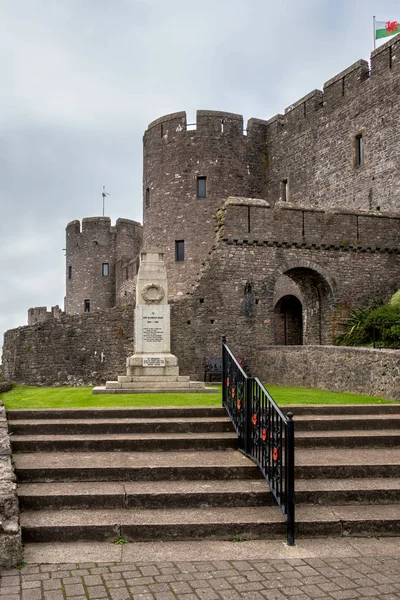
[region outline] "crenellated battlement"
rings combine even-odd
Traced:
[[[329,211],[289,206],[279,206],[271,207],[264,200],[239,198],[229,198],[218,216],[218,224],[219,236],[227,241],[257,243],[288,247],[292,246],[363,251],[400,252],[400,216],[388,213],[361,211]]]
[[[186,112],[184,111],[169,114],[161,117],[150,123],[144,135],[144,139],[145,143],[150,140],[167,140],[176,139],[177,134],[188,134],[191,136],[197,135],[222,136],[246,137],[246,135],[258,133],[262,127],[266,127],[267,121],[253,118],[249,119],[246,129],[244,125],[243,115],[221,111],[199,110],[196,113],[196,123],[188,123]]]
[[[136,221],[124,218],[118,218],[114,226],[113,226],[109,217],[85,217],[82,219],[82,223],[78,220],[74,220],[67,224],[66,229],[68,235],[79,235],[87,233],[93,234],[97,231],[102,232],[106,232],[118,234],[120,232],[125,232],[129,231],[132,235],[142,228],[142,224]]]
[[[28,311],[28,326],[30,326],[49,321],[50,320],[60,318],[63,313],[62,309],[58,305],[54,306],[48,311],[46,306],[29,308]]]
[[[66,228],[66,296],[65,309],[68,314],[78,314],[84,312],[91,312],[115,306],[116,302],[116,263],[124,256],[137,257],[142,245],[143,229],[140,223],[129,219],[119,218],[113,226],[109,217],[86,217],[81,221],[75,220],[69,223]]]

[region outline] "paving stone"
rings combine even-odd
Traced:
[[[91,586],[87,587],[87,592],[89,599],[109,597],[108,596],[107,591],[105,587],[103,585],[100,585],[96,586]]]
[[[20,577],[15,575],[11,575],[9,576],[5,575],[1,577],[0,582],[0,590],[4,587],[8,587],[12,586],[19,585],[20,581]]]
[[[113,600],[126,600],[130,599],[131,596],[129,590],[126,588],[119,588],[117,589],[113,589],[109,590],[109,594],[112,599]]]
[[[41,600],[42,594],[41,589],[28,589],[22,591],[22,595],[21,596],[22,600]]]
[[[82,584],[74,584],[70,585],[66,585],[64,586],[65,592],[67,597],[74,596],[84,595],[85,593],[84,588]]]
[[[48,591],[44,591],[43,596],[44,600],[64,600],[64,596],[62,590],[46,590]]]
[[[4,596],[15,594],[19,594],[20,592],[20,587],[18,584],[17,586],[13,586],[5,587],[0,589],[0,597],[3,599]]]
[[[27,589],[41,588],[41,581],[39,580],[36,580],[32,581],[22,581],[21,586],[22,590]]]

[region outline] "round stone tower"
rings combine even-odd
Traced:
[[[144,247],[160,248],[164,253],[168,276],[170,297],[176,297],[188,292],[215,239],[215,225],[213,217],[229,196],[242,196],[264,198],[266,194],[266,121],[250,119],[246,130],[243,129],[243,116],[234,114],[212,111],[197,111],[197,121],[195,125],[187,124],[186,113],[180,112],[164,116],[151,123],[144,135],[143,213],[144,233]]]
[[[107,217],[91,217],[82,219],[82,229],[79,221],[75,220],[69,223],[66,228],[66,287],[65,312],[69,314],[76,314],[101,310],[116,306],[116,264],[127,258],[134,259],[138,257],[142,241],[142,227],[140,223],[127,219],[118,219],[115,226],[111,226],[111,220]]]

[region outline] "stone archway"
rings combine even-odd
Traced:
[[[296,296],[292,295],[285,295],[277,302],[274,308],[274,345],[302,345],[303,341],[303,327],[302,304]]]
[[[307,345],[332,344],[332,315],[335,304],[335,282],[328,274],[324,273],[320,266],[307,261],[301,261],[291,264],[287,263],[282,265],[275,271],[274,275],[267,283],[266,292],[270,300],[270,305],[273,309],[273,344],[284,344],[285,337],[282,320],[286,319],[286,344],[293,344],[293,339],[301,340],[302,344]],[[282,315],[287,315],[283,319]]]

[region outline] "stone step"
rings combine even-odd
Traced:
[[[213,479],[217,480],[242,479],[261,479],[260,470],[253,462],[238,451],[210,451],[191,452],[78,452],[43,452],[34,454],[24,453],[14,455],[17,478],[18,482],[87,481],[122,481],[195,480]]]
[[[223,506],[266,506],[275,505],[275,501],[264,479],[250,480],[211,480],[200,480],[170,481],[81,482],[21,483],[17,486],[21,510],[75,509],[124,508],[137,509],[187,507],[193,508]],[[400,502],[400,478],[363,479],[333,479],[329,480],[299,479],[296,483],[296,504],[334,505],[347,504],[395,504]]]
[[[216,450],[237,448],[237,437],[235,433],[229,432],[216,432],[212,433],[163,433],[113,434],[49,435],[11,435],[11,444],[13,453],[18,452],[37,452],[62,451],[66,452],[89,451],[134,451],[140,452],[191,450]]]
[[[150,376],[148,375],[126,376],[118,376],[117,382],[122,383],[129,383],[133,381],[142,382],[161,382],[186,382],[186,383],[190,381],[190,376],[185,376],[179,375],[179,371],[177,368],[177,373],[173,375],[166,375],[162,374]]]
[[[23,483],[18,485],[19,502],[22,510],[65,509],[78,508],[82,509],[101,508],[128,508],[132,509],[147,508],[156,508],[161,509],[177,507],[250,506],[274,505],[275,501],[264,479],[250,480],[234,480],[225,480],[148,481],[106,482],[79,482]]]
[[[337,405],[284,405],[280,406],[281,410],[286,414],[290,411],[297,416],[310,415],[324,415],[328,416],[337,415],[375,415],[380,414],[384,415],[395,414],[400,415],[400,402],[394,401],[388,404],[369,404]]]
[[[226,417],[227,414],[225,408],[218,406],[197,406],[189,407],[185,406],[173,407],[148,407],[104,408],[66,409],[65,408],[53,409],[29,409],[7,410],[7,418],[12,421],[18,420],[61,419],[100,419],[104,420],[123,419],[164,419],[203,418]]]
[[[400,477],[400,448],[382,448],[378,449],[367,448],[363,449],[349,448],[344,451],[342,448],[320,448],[317,452],[313,447],[295,450],[295,474],[297,478],[315,479],[359,478],[363,477],[374,478]]]
[[[394,430],[400,428],[400,414],[380,414],[370,415],[366,414],[352,415],[312,415],[306,414],[297,416],[294,412],[295,432],[306,431],[360,430],[387,429]]]
[[[400,430],[391,430],[360,430],[308,431],[296,431],[295,438],[295,448],[371,448],[400,447]]]
[[[208,538],[213,539],[269,539],[284,538],[286,530],[286,522],[278,507],[265,506],[263,507],[237,507],[187,509],[141,510],[118,509],[114,510],[102,510],[26,511],[21,514],[22,537],[24,542],[80,541],[91,540],[112,542],[118,535],[133,542],[157,539],[167,540]],[[297,507],[296,516],[296,536],[343,536],[398,535],[400,531],[399,508],[398,504],[394,505],[369,506],[340,505],[329,507],[304,504]]]
[[[9,419],[8,423],[9,431],[14,436],[36,435],[83,434],[140,433],[192,433],[233,432],[233,426],[229,418],[225,417],[215,417],[211,419],[207,417],[163,418],[142,419],[138,418],[118,418],[110,419],[104,418],[88,419],[70,418],[58,419]]]
[[[118,382],[106,382],[113,384],[109,387],[101,386],[97,386],[92,389],[92,394],[146,394],[150,393],[165,394],[175,393],[184,394],[201,393],[220,394],[220,389],[213,387],[203,387],[202,382],[190,382],[183,387],[177,387],[181,384],[173,384],[156,386],[149,383],[146,388],[143,383],[138,387],[131,387],[130,384],[118,384]]]

